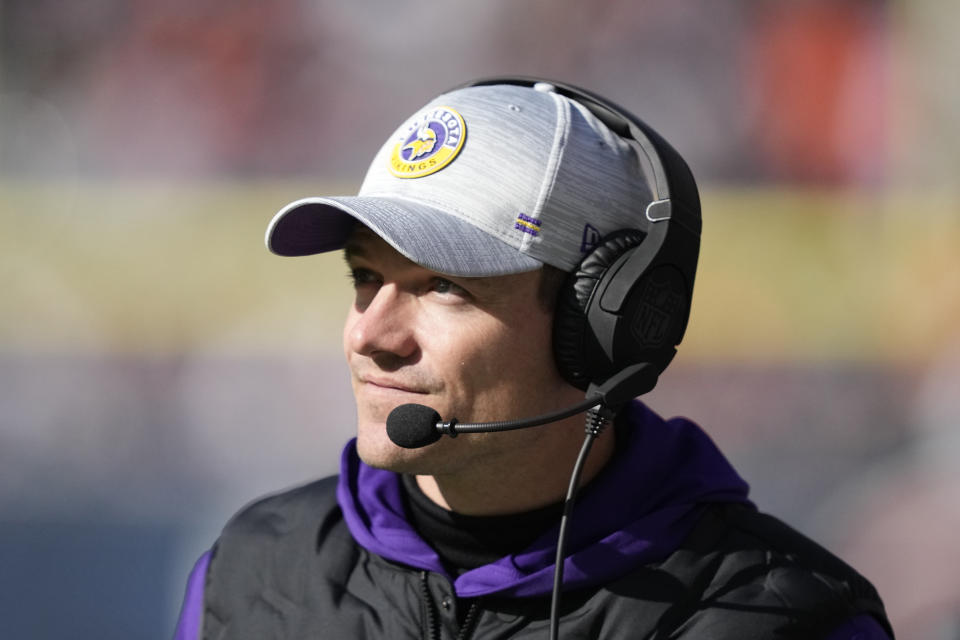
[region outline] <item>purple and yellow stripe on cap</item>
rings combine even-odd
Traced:
[[[514,228],[528,234],[535,236],[539,234],[541,222],[539,219],[533,218],[521,213],[520,213],[516,220]]]

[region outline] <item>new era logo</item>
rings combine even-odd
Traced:
[[[601,237],[600,233],[596,228],[589,224],[586,224],[583,230],[580,251],[584,254],[591,252],[600,243]]]

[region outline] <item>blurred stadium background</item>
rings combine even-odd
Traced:
[[[960,469],[960,187],[960,85],[957,81],[960,5],[946,0],[733,0],[717,3],[671,0],[424,2],[148,0],[0,0],[0,630],[0,638],[157,639],[171,636],[187,571],[231,513],[252,497],[333,471],[354,417],[338,338],[349,292],[338,255],[286,261],[263,250],[262,233],[273,211],[298,196],[354,192],[374,151],[401,120],[437,92],[473,77],[508,73],[557,77],[605,94],[652,123],[686,156],[702,186],[705,231],[692,322],[677,360],[647,401],[662,414],[690,416],[705,426],[753,485],[756,501],[843,555],[878,585],[900,638],[960,639]]]

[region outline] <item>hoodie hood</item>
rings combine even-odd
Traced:
[[[721,502],[749,503],[747,486],[702,428],[684,418],[665,420],[637,400],[624,409],[628,429],[618,430],[627,440],[601,473],[579,493],[570,526],[563,581],[566,589],[594,586],[617,579],[641,565],[660,560],[676,549],[696,522],[704,504]],[[522,550],[487,565],[466,572],[455,579],[448,575],[435,551],[417,533],[406,520],[401,477],[393,472],[371,468],[358,458],[354,439],[343,450],[337,496],[350,532],[360,546],[391,561],[447,575],[460,598],[495,594],[513,597],[544,596],[551,592],[559,522]]]

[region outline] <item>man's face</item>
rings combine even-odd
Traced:
[[[345,252],[357,293],[344,327],[343,341],[357,406],[359,455],[367,464],[403,472],[432,475],[455,472],[461,465],[482,463],[484,456],[493,457],[504,448],[535,444],[538,429],[496,434],[467,434],[455,439],[445,438],[425,448],[410,451],[396,446],[386,436],[385,421],[391,410],[404,403],[417,403],[433,407],[446,421],[475,422],[525,418],[575,403],[583,398],[582,392],[564,382],[555,368],[551,345],[552,315],[537,298],[541,272],[484,278],[460,278],[441,275],[412,263],[371,232],[364,229],[354,233]]]

